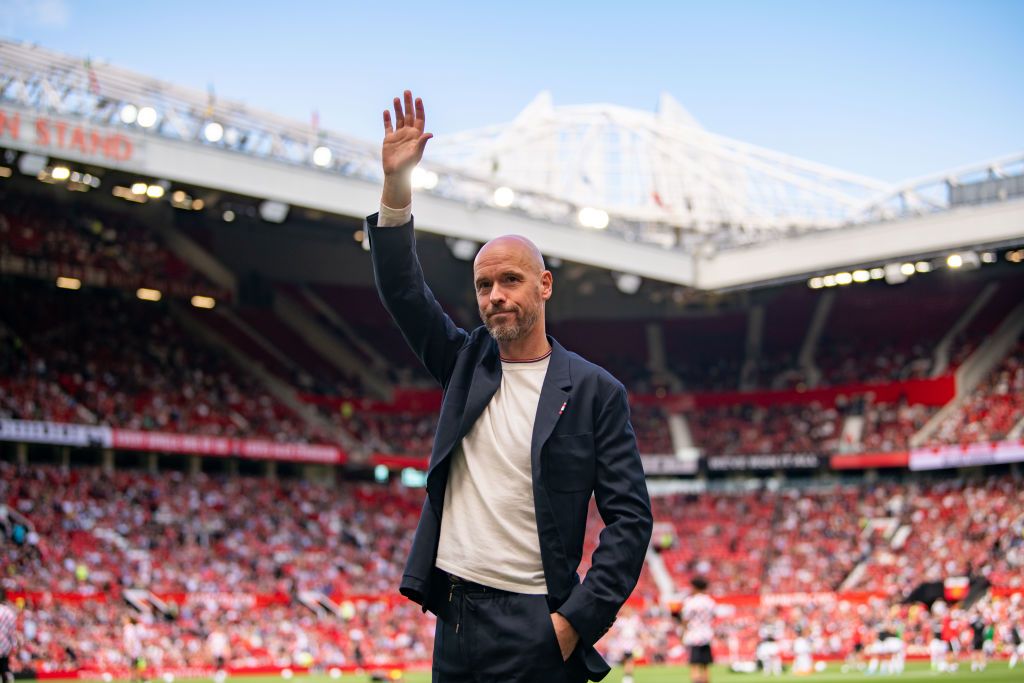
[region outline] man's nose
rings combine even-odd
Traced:
[[[490,292],[490,303],[493,305],[499,305],[503,303],[506,299],[502,289],[497,285],[493,285]]]

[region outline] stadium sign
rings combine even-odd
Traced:
[[[809,453],[797,454],[769,454],[747,455],[721,455],[707,457],[706,462],[708,471],[762,471],[785,470],[804,470],[817,469],[821,464],[821,459],[817,454]]]
[[[0,144],[32,152],[94,162],[121,163],[136,160],[139,145],[125,134],[87,125],[73,120],[31,114],[3,107],[0,111]]]
[[[222,457],[233,455],[251,459],[332,464],[340,464],[346,460],[344,453],[335,446],[295,443],[283,443],[261,440],[134,430],[112,429],[112,447],[121,449],[179,453]]]
[[[250,459],[329,464],[343,464],[347,459],[346,453],[339,447],[332,445],[297,443],[282,443],[263,440],[122,429],[100,426],[8,419],[0,419],[0,441],[79,447],[106,448],[220,457],[235,456]]]
[[[909,460],[909,453],[905,451],[887,452],[849,453],[832,455],[830,459],[830,465],[833,470],[864,469],[875,468],[907,468]]]
[[[964,446],[951,446],[932,448],[912,449],[909,456],[909,469],[915,471],[979,466],[1020,462],[1024,462],[1024,440],[972,444]]]
[[[112,442],[112,431],[109,427],[21,420],[2,419],[0,423],[0,440],[7,441],[81,447],[109,447]]]
[[[641,460],[646,476],[661,475],[665,476],[680,475],[695,475],[698,470],[698,462],[696,458],[679,458],[674,455],[641,455]]]

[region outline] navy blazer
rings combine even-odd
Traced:
[[[537,409],[531,447],[534,499],[541,554],[550,608],[562,614],[579,633],[582,647],[576,648],[593,680],[601,679],[610,669],[592,645],[606,633],[638,580],[651,536],[653,522],[644,473],[630,420],[626,389],[604,369],[567,350],[549,337],[552,350]],[[399,592],[435,613],[437,602],[446,596],[447,586],[436,581],[434,569],[451,454],[477,420],[501,384],[501,366],[498,347],[483,324],[470,332],[458,327],[442,309],[425,282],[416,251],[412,221],[401,227],[376,227],[377,214],[367,217],[375,279],[380,297],[414,352],[443,389],[443,400],[428,468],[426,496]],[[589,503],[592,494],[605,525],[584,581],[580,581],[576,570],[581,562]]]

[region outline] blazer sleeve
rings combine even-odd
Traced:
[[[398,326],[407,342],[427,370],[445,388],[453,370],[458,351],[464,346],[469,337],[468,333],[456,325],[444,311],[427,285],[417,256],[413,220],[399,227],[377,227],[377,213],[366,218],[366,228],[370,237],[371,253],[375,282],[382,302]]]
[[[598,545],[591,558],[592,564],[582,583],[575,586],[566,601],[557,610],[573,625],[585,645],[592,645],[608,631],[621,607],[633,590],[641,572],[652,533],[653,521],[646,481],[633,430],[630,422],[627,395],[623,386],[619,383],[601,409],[595,429],[596,462],[595,497],[598,510],[606,526],[600,533]]]

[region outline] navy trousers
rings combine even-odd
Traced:
[[[446,576],[449,591],[438,607],[433,656],[432,683],[585,683],[587,676],[578,652],[574,652],[567,662],[563,660],[552,623],[546,597],[508,592]]]

